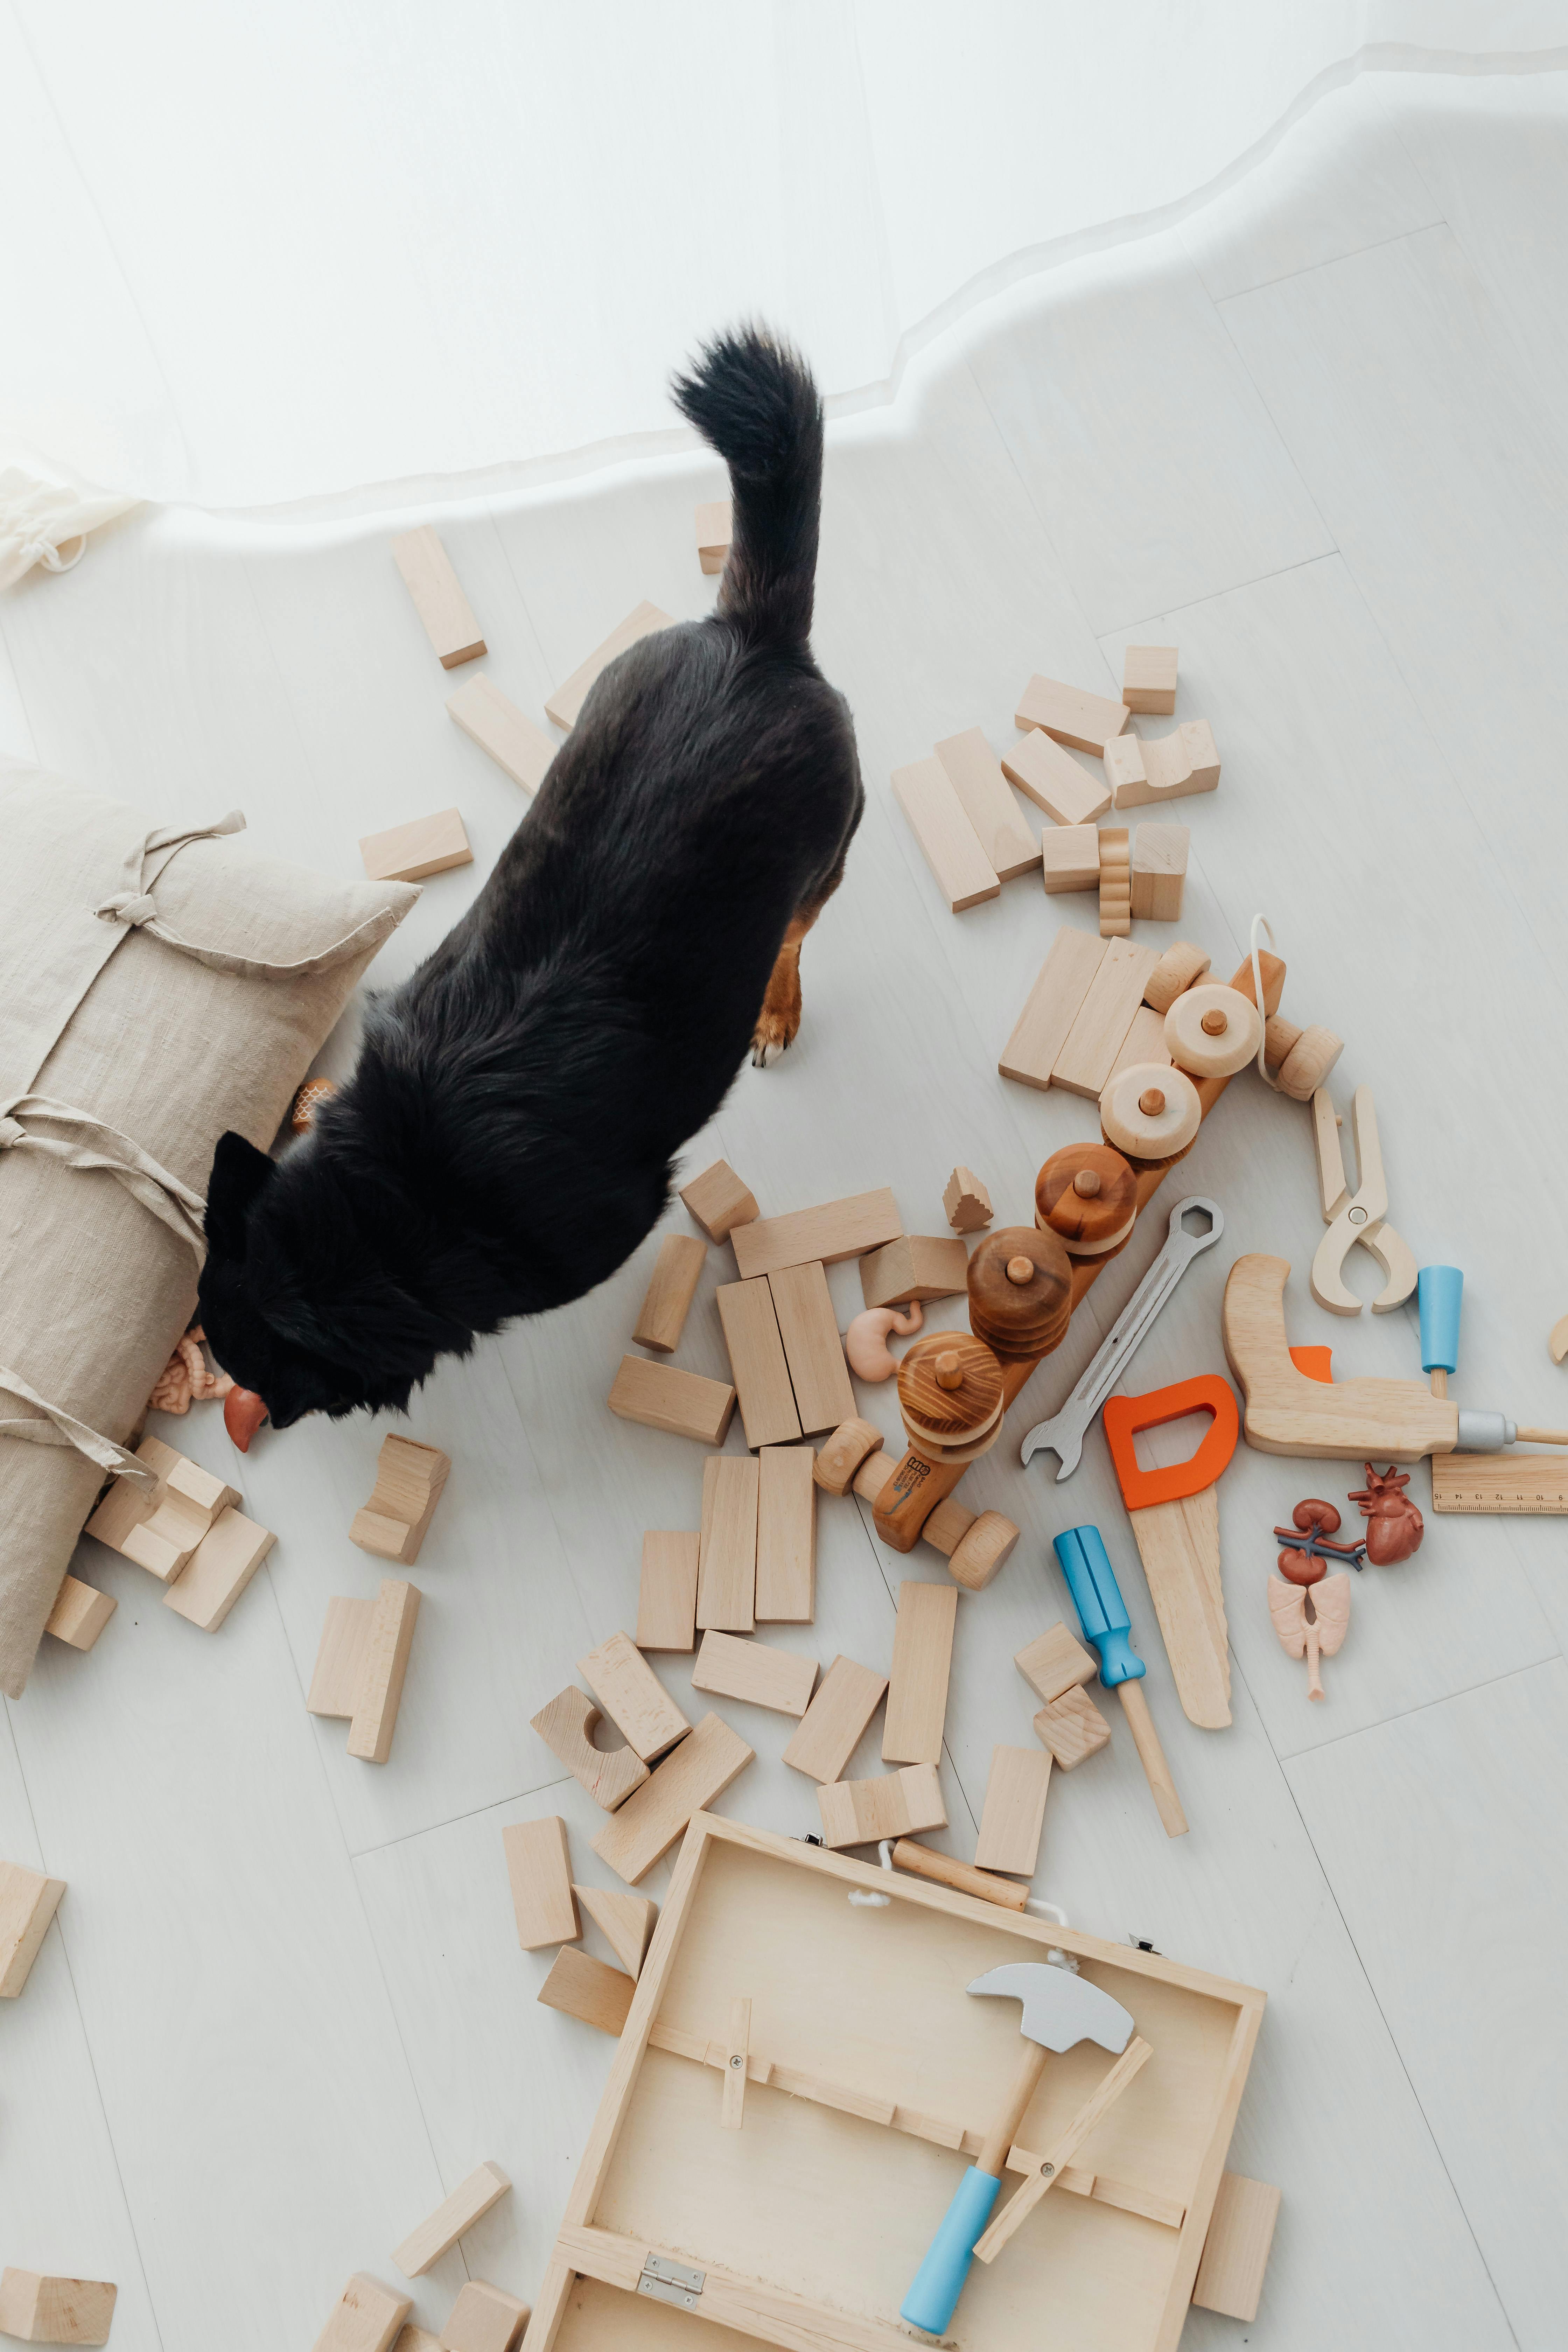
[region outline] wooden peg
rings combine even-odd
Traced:
[[[1167,1836],[1185,1835],[1188,1826],[1170,1770],[1152,1723],[1141,1680],[1129,1680],[1115,1685],[1144,1772]]]
[[[723,2128],[739,2132],[742,2127],[750,2042],[751,2000],[739,1996],[731,2001],[720,2123]]]
[[[1029,1896],[1027,1889],[905,1838],[894,1844],[892,1859],[896,1868],[1019,1913],[1025,1909]]]

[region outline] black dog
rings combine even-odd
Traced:
[[[661,1215],[678,1148],[713,1116],[751,1045],[759,1065],[789,1044],[799,1025],[799,941],[838,882],[863,802],[850,714],[809,653],[824,435],[816,383],[797,355],[757,331],[721,337],[673,391],[678,405],[729,463],[734,533],[713,616],[647,635],[605,669],[473,908],[402,988],[373,1000],[355,1075],[280,1162],[230,1132],[219,1140],[209,1185],[200,1315],[216,1359],[251,1397],[231,1396],[225,1417],[243,1445],[264,1413],[284,1427],[309,1412],[402,1407],[441,1354],[468,1351],[476,1335],[581,1297],[619,1267]]]

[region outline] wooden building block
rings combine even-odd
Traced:
[[[708,1255],[704,1244],[693,1236],[673,1234],[663,1238],[633,1335],[636,1343],[660,1353],[670,1353],[677,1347]]]
[[[975,1866],[1032,1878],[1037,1867],[1052,1764],[1049,1751],[997,1746],[994,1749],[975,1854]]]
[[[472,853],[459,811],[454,807],[361,839],[359,845],[367,877],[416,881],[472,861]]]
[[[899,1236],[904,1229],[893,1192],[884,1187],[867,1192],[733,1228],[731,1235],[741,1276],[747,1279],[815,1261],[826,1265],[863,1255]]]
[[[947,1819],[934,1764],[913,1764],[891,1774],[859,1781],[835,1781],[818,1785],[818,1800],[825,1844],[834,1848],[892,1839],[946,1825]]]
[[[623,2030],[636,1989],[633,1979],[573,1946],[563,1944],[537,1996],[538,2002],[559,2010],[616,2037]]]
[[[691,1727],[627,1634],[618,1631],[577,1663],[580,1671],[604,1709],[621,1731],[633,1752],[650,1764],[685,1736]]]
[[[751,1633],[755,1623],[755,1569],[760,1484],[759,1465],[747,1456],[714,1454],[704,1463],[697,1608],[697,1627]]]
[[[706,1807],[731,1783],[755,1753],[718,1715],[710,1713],[659,1766],[643,1788],[638,1789],[592,1843],[601,1860],[630,1884],[637,1884],[682,1835],[694,1813]]]
[[[1098,888],[1100,872],[1099,830],[1092,823],[1058,826],[1042,836],[1043,887],[1047,894],[1058,895]],[[1048,740],[1038,736],[1028,740]]]
[[[1176,731],[1181,740],[1179,761],[1191,779],[1189,790],[1194,793],[1216,789],[1220,775],[1220,761],[1209,722],[1203,719],[1184,722]]]
[[[437,2336],[410,2321],[404,2327],[395,2341],[393,2352],[440,2352],[439,2339]]]
[[[966,1166],[959,1165],[954,1168],[944,1189],[943,1202],[949,1223],[960,1234],[982,1230],[992,1222],[994,1213],[990,1195],[984,1182]]]
[[[960,912],[999,894],[1000,881],[941,761],[933,756],[893,772],[891,782],[894,793],[951,913]]]
[[[554,1816],[507,1825],[501,1831],[520,1946],[524,1951],[578,1939],[582,1933],[572,1886],[567,1827],[562,1817]],[[403,2260],[401,2251],[393,2258],[406,2275],[417,2275]]]
[[[803,1717],[810,1703],[817,1671],[816,1661],[716,1631],[706,1633],[692,1673],[693,1688],[763,1706],[796,1717]]]
[[[426,526],[393,538],[392,552],[434,649],[443,667],[451,669],[485,654],[488,646],[436,529]]]
[[[358,2273],[352,2277],[315,2345],[314,2352],[389,2352],[412,2308],[412,2300],[383,2285],[366,2273]]]
[[[707,575],[722,572],[732,539],[732,504],[729,499],[698,503],[694,514],[695,533],[701,571]]]
[[[1219,2185],[1191,2299],[1197,2306],[1250,2323],[1256,2319],[1281,2198],[1278,2188],[1226,2171]]]
[[[1061,1770],[1069,1770],[1110,1743],[1110,1728],[1085,1689],[1073,1684],[1033,1718],[1036,1734]]]
[[[689,1652],[695,1645],[695,1616],[699,1572],[700,1534],[694,1530],[644,1532],[636,1641],[639,1650]]]
[[[51,2276],[8,2267],[0,2273],[0,2334],[27,2343],[59,2346],[100,2347],[109,2341],[118,2287],[111,2283]]]
[[[1180,918],[1191,833],[1189,827],[1144,822],[1136,828],[1131,855],[1131,912],[1135,919],[1174,921]]]
[[[1108,1077],[1108,1086],[1122,1068],[1136,1064],[1151,1062],[1169,1066],[1171,1058],[1164,1041],[1163,1017],[1143,1003],[1135,1013],[1123,1043],[1116,1056]]]
[[[847,1493],[868,1456],[881,1454],[882,1433],[872,1424],[858,1417],[841,1425],[817,1452],[814,1472],[815,1482],[826,1491],[837,1496]]]
[[[934,751],[972,825],[989,865],[1001,881],[1037,868],[1041,864],[1041,848],[1011,795],[1001,767],[982,730],[976,726],[936,743]]]
[[[758,1455],[759,1494],[754,1614],[757,1622],[812,1622],[816,1614],[816,1457],[808,1446],[763,1447]]]
[[[1174,710],[1178,677],[1178,648],[1173,646],[1129,646],[1125,649],[1122,701],[1130,710],[1141,714],[1171,715]]]
[[[1126,827],[1104,827],[1100,830],[1099,926],[1101,938],[1126,937],[1131,930],[1131,851],[1129,833]]]
[[[937,1764],[941,1759],[959,1587],[907,1580],[900,1587],[882,1748],[884,1762]]]
[[[1057,1622],[1017,1654],[1014,1664],[1047,1706],[1074,1686],[1086,1684],[1099,1674],[1099,1659],[1072,1635],[1064,1622]]]
[[[807,1435],[833,1430],[855,1414],[855,1398],[824,1267],[818,1261],[771,1272],[768,1280],[801,1429]]]
[[[1001,1075],[1044,1090],[1051,1084],[1053,1064],[1059,1056],[1104,958],[1107,944],[1095,936],[1064,925],[1058,933],[998,1063]]]
[[[1152,805],[1215,790],[1219,780],[1220,765],[1209,723],[1202,719],[1186,722],[1163,738],[1130,738],[1107,746],[1104,756],[1106,775],[1117,811]]]
[[[1115,937],[1105,943],[1103,955],[1051,1071],[1052,1083],[1096,1100],[1100,1097],[1141,1003],[1144,983],[1158,960],[1156,951]]]
[[[155,1490],[143,1490],[123,1475],[114,1477],[86,1524],[85,1531],[110,1548],[121,1552],[125,1539],[132,1530],[151,1517],[163,1498],[169,1473],[185,1458],[156,1437],[147,1436],[135,1449],[136,1459],[155,1473],[159,1483]]]
[[[1037,729],[1022,737],[1002,755],[1000,764],[1005,777],[1050,816],[1058,828],[1078,830],[1090,824],[1111,804],[1108,783],[1092,776],[1043,730]],[[1049,859],[1053,835],[1046,833],[1041,843],[1042,857]]]
[[[210,1472],[170,1449],[167,1461],[160,1465],[160,1483],[150,1509],[125,1528],[117,1547],[122,1554],[166,1583],[181,1573],[221,1513],[238,1503],[239,1493]]]
[[[321,1637],[306,1702],[308,1711],[325,1718],[352,1718],[375,1612],[374,1601],[339,1596],[329,1599]]]
[[[530,2306],[500,2288],[485,2282],[470,2280],[464,2284],[438,2340],[442,2352],[511,2352],[520,2344],[531,2315]]]
[[[576,1686],[569,1685],[531,1719],[531,1727],[598,1805],[612,1812],[649,1778],[648,1767],[627,1747],[604,1749],[595,1745],[592,1733],[601,1719],[600,1712]]]
[[[407,2237],[393,2254],[392,2260],[405,2276],[414,2278],[425,2275],[465,2234],[509,2192],[512,2183],[500,2166],[491,2161],[480,2165]]]
[[[672,616],[645,599],[545,701],[546,716],[566,732],[574,726],[587,695],[605,668],[645,635],[672,625]]]
[[[503,694],[484,673],[478,673],[447,699],[446,707],[450,719],[513,782],[531,795],[538,791],[555,754],[556,744]]]
[[[747,1442],[750,1449],[786,1442],[803,1433],[773,1293],[765,1276],[719,1286],[715,1295]]]
[[[888,1679],[842,1654],[837,1656],[813,1697],[801,1724],[784,1750],[784,1762],[820,1782],[837,1781],[870,1722],[888,1688]]]
[[[622,1360],[607,1400],[609,1410],[622,1419],[714,1446],[723,1442],[736,1402],[736,1390],[727,1384],[640,1357],[626,1356]]]
[[[0,1999],[19,1997],[67,1885],[65,1882],[48,1877],[24,1865],[0,1861]]]
[[[350,1540],[369,1552],[407,1566],[415,1563],[450,1470],[450,1458],[440,1449],[396,1433],[389,1433],[382,1442],[373,1493],[350,1527]]]
[[[359,1678],[347,1747],[350,1756],[380,1765],[389,1759],[421,1597],[419,1589],[405,1581],[384,1580],[375,1601]]]
[[[862,1258],[859,1270],[865,1306],[870,1308],[964,1294],[967,1283],[967,1252],[962,1240],[947,1236],[905,1235]]]
[[[634,1980],[639,1976],[658,1919],[658,1906],[650,1900],[613,1890],[577,1884],[573,1892],[611,1945],[625,1969]]]
[[[219,1628],[277,1541],[275,1536],[232,1507],[223,1512],[193,1553],[187,1565],[165,1591],[163,1602],[205,1632],[214,1633]]]
[[[1015,724],[1021,729],[1041,729],[1057,741],[1088,752],[1101,753],[1107,741],[1121,733],[1130,724],[1131,712],[1125,703],[1034,675],[1024,688],[1015,716]]]
[[[723,1160],[715,1162],[679,1190],[679,1196],[689,1213],[712,1242],[723,1242],[735,1225],[754,1222],[760,1213],[756,1199]]]
[[[44,1631],[79,1651],[89,1651],[118,1604],[114,1597],[67,1573]]]

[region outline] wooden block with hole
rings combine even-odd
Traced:
[[[981,728],[974,727],[936,743],[935,753],[971,824],[987,860],[1001,881],[1035,869],[1041,864],[1041,848],[1010,793],[1001,767]]]
[[[893,772],[891,786],[941,893],[953,914],[999,895],[999,878],[941,761],[933,756]]]
[[[672,1234],[663,1238],[633,1334],[636,1343],[659,1353],[668,1354],[677,1348],[708,1255],[704,1244],[692,1236]]]
[[[591,1843],[602,1861],[629,1884],[636,1885],[683,1834],[694,1813],[708,1807],[753,1759],[754,1751],[717,1714],[710,1713],[618,1811]]]
[[[0,1999],[19,1997],[66,1888],[66,1883],[16,1864],[0,1861]]]
[[[538,792],[558,747],[483,674],[479,672],[448,698],[446,707],[450,719],[517,785],[531,795]]]
[[[760,1484],[759,1464],[746,1456],[710,1455],[704,1465],[697,1610],[698,1628],[750,1633],[755,1622],[755,1569]]]
[[[1057,828],[1079,830],[1089,824],[1110,805],[1110,793],[1104,782],[1090,775],[1045,731],[1037,730],[1026,734],[1002,754],[1000,764],[1005,777],[1052,818]],[[1046,832],[1041,842],[1042,858],[1050,858],[1053,835]]]
[[[605,667],[645,636],[671,625],[673,617],[645,599],[545,701],[546,716],[565,731],[572,730],[588,694]]]
[[[1121,734],[1131,723],[1131,712],[1123,702],[1036,675],[1029,679],[1020,698],[1014,719],[1019,730],[1042,730],[1058,742],[1086,752],[1101,753],[1107,742]]]
[[[861,1259],[859,1268],[864,1304],[868,1308],[895,1306],[965,1294],[968,1259],[963,1241],[949,1236],[905,1235]]]
[[[835,1781],[819,1784],[818,1798],[824,1842],[830,1848],[875,1843],[945,1826],[947,1820],[935,1765],[921,1762],[881,1777],[858,1781]]]
[[[112,2283],[54,2276],[7,2267],[0,2274],[0,2334],[26,2343],[98,2347],[109,2342],[118,2288]]]
[[[623,2030],[636,1989],[632,1978],[570,1945],[563,1945],[537,1994],[538,2002],[558,2010],[616,2037]]]
[[[705,1634],[692,1673],[693,1687],[802,1718],[809,1706],[817,1671],[816,1661],[712,1630]]]
[[[232,1507],[223,1512],[194,1551],[186,1566],[166,1589],[163,1603],[205,1632],[217,1632],[276,1543],[276,1536]]]
[[[731,1235],[741,1276],[747,1279],[813,1262],[828,1265],[875,1249],[902,1234],[902,1222],[893,1192],[886,1187],[734,1228]]]
[[[510,2190],[511,2181],[499,2165],[489,2161],[480,2165],[398,2246],[392,2258],[396,2267],[409,2279],[423,2276],[488,2212]]]
[[[411,2310],[412,2301],[363,2273],[351,2278],[315,2346],[314,2352],[390,2352]]]
[[[954,1168],[944,1189],[943,1205],[950,1225],[961,1234],[982,1230],[992,1222],[994,1213],[989,1192],[984,1182],[967,1167],[961,1164]]]
[[[114,1597],[68,1573],[63,1580],[44,1631],[68,1645],[83,1652],[90,1650],[118,1605]]]
[[[488,648],[474,614],[436,529],[426,526],[393,538],[392,552],[432,646],[443,667],[451,669],[485,654]]]
[[[416,881],[472,861],[472,853],[459,811],[453,807],[361,839],[359,845],[368,878]]]
[[[620,1418],[711,1446],[722,1444],[736,1402],[736,1390],[728,1384],[640,1357],[624,1357],[607,1400],[609,1410]]]
[[[1141,1003],[1145,982],[1158,960],[1156,951],[1114,937],[1104,943],[1104,953],[1051,1071],[1053,1084],[1092,1099],[1099,1098]]]
[[[900,1586],[882,1748],[883,1761],[935,1765],[941,1759],[958,1596],[958,1586],[906,1580]]]
[[[1139,714],[1172,715],[1174,709],[1178,679],[1178,648],[1173,646],[1129,646],[1125,649],[1122,701],[1130,710]]]
[[[808,1446],[763,1447],[758,1456],[759,1482],[754,1615],[757,1622],[809,1623],[814,1621],[816,1595],[816,1457]]]
[[[575,1685],[569,1685],[531,1719],[531,1727],[594,1801],[608,1812],[613,1811],[650,1778],[647,1766],[627,1747],[607,1748],[595,1746],[592,1734],[601,1719],[600,1710]]]
[[[511,2352],[520,2344],[530,2317],[530,2307],[517,2297],[488,2282],[470,2280],[464,2284],[438,2340],[442,2352]]]
[[[1037,1869],[1052,1764],[1051,1753],[1041,1748],[1023,1749],[999,1745],[994,1748],[974,1860],[977,1867],[1032,1878]]]
[[[1069,1770],[1110,1743],[1110,1729],[1087,1691],[1075,1684],[1035,1716],[1033,1727],[1041,1742],[1061,1770]]]
[[[722,572],[732,540],[732,501],[725,499],[697,503],[694,513],[695,533],[701,572],[712,576]]]
[[[831,1430],[855,1415],[855,1399],[824,1266],[819,1261],[772,1272],[767,1277],[801,1429],[807,1435]]]
[[[1091,824],[1058,826],[1042,837],[1043,886],[1047,894],[1057,895],[1098,889],[1100,872],[1099,827]]]
[[[606,1937],[625,1970],[635,1980],[640,1973],[658,1919],[658,1906],[648,1899],[595,1886],[577,1885],[573,1889],[579,1903]]]
[[[679,1197],[689,1213],[711,1241],[721,1244],[735,1225],[756,1221],[760,1213],[755,1197],[723,1160],[715,1162],[679,1190]]]
[[[1065,1623],[1058,1621],[1015,1655],[1015,1664],[1044,1703],[1049,1705],[1075,1685],[1084,1685],[1099,1673],[1099,1659],[1071,1634]]]
[[[1256,2319],[1282,2194],[1277,2188],[1226,2171],[1220,2181],[1192,2295],[1194,2305],[1248,2323]]]
[[[1180,918],[1189,850],[1190,828],[1181,825],[1144,823],[1136,827],[1131,862],[1131,913],[1135,919],[1173,921]]]
[[[888,1688],[888,1679],[840,1654],[833,1662],[784,1752],[784,1762],[820,1782],[837,1781],[870,1722]]]
[[[562,1817],[554,1816],[506,1825],[501,1832],[520,1946],[525,1951],[579,1939],[581,1933],[571,1879],[567,1826]],[[416,2275],[398,2255],[395,2260],[407,2275]]]
[[[351,1541],[371,1553],[408,1566],[415,1563],[450,1471],[450,1459],[442,1450],[395,1433],[384,1437],[380,1450],[374,1489],[365,1506],[356,1515],[349,1531]]]
[[[695,1644],[695,1620],[699,1571],[700,1533],[694,1530],[644,1532],[636,1641],[639,1650],[690,1652]]]
[[[650,1764],[685,1736],[691,1727],[627,1634],[617,1631],[578,1662],[578,1669],[608,1717],[616,1724],[633,1752]]]
[[[998,1063],[1000,1075],[1044,1090],[1051,1085],[1053,1065],[1061,1053],[1106,953],[1106,941],[1064,925],[1058,931]]]

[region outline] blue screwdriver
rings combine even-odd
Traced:
[[[1141,1687],[1146,1663],[1129,1647],[1130,1618],[1098,1527],[1087,1525],[1066,1530],[1054,1538],[1054,1548],[1073,1600],[1084,1637],[1100,1654],[1101,1683],[1119,1696],[1143,1769],[1168,1837],[1185,1835],[1188,1825]]]

